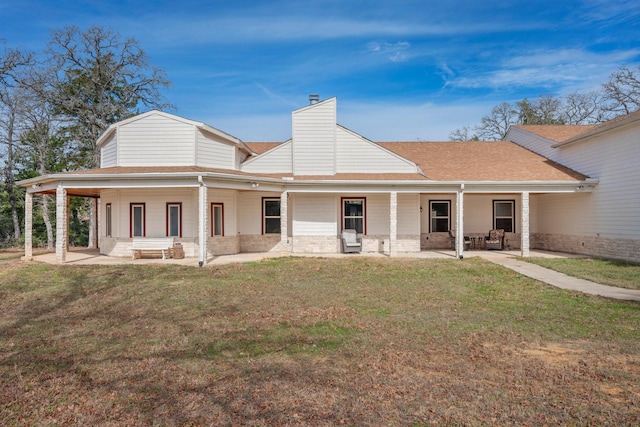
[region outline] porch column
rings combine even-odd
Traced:
[[[67,192],[60,182],[56,190],[56,262],[61,264],[66,263],[68,234],[68,207]]]
[[[25,240],[25,249],[24,260],[32,260],[33,258],[32,240],[33,228],[33,194],[26,191],[25,200],[25,228],[24,232]]]
[[[461,184],[460,190],[457,192],[456,209],[456,237],[455,241],[456,251],[456,257],[462,260],[464,249],[464,223],[463,219],[464,211],[464,184]]]
[[[390,226],[389,249],[389,256],[396,256],[398,252],[397,249],[397,192],[390,192]]]
[[[199,266],[202,267],[206,263],[207,257],[207,239],[208,221],[207,198],[207,187],[203,182],[201,177],[199,177],[199,231],[198,235],[199,245]]]
[[[522,192],[521,199],[521,219],[522,223],[521,236],[521,257],[530,257],[530,217],[529,192]]]
[[[280,208],[280,215],[281,237],[281,243],[283,250],[287,247],[288,239],[288,198],[289,194],[286,190],[281,193],[280,200],[281,203]]]

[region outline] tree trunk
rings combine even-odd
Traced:
[[[41,199],[42,207],[43,221],[44,219],[47,235],[47,249],[50,250],[54,249],[55,241],[53,229],[52,224],[50,217],[49,204],[50,200],[49,195],[43,194]]]
[[[7,157],[5,163],[5,183],[8,195],[8,199],[10,204],[14,228],[14,238],[16,241],[20,239],[21,235],[21,230],[17,207],[17,202],[15,193],[15,189],[13,173],[14,166],[13,153],[13,137],[15,118],[14,112],[9,113],[9,119],[7,129]]]

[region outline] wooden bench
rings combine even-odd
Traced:
[[[166,259],[167,257],[171,257],[174,245],[174,238],[172,237],[153,238],[145,237],[134,237],[132,243],[132,250],[133,252],[132,259],[141,258],[143,251],[160,251],[162,254],[162,259]]]

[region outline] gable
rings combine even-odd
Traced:
[[[117,126],[118,152],[118,166],[174,166],[193,165],[195,161],[195,126],[180,119],[158,112],[152,112],[131,119]]]
[[[414,163],[384,148],[339,125],[336,132],[337,136],[336,153],[336,173],[415,173],[419,171]]]

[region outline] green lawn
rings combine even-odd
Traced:
[[[617,261],[612,261],[580,258],[576,259],[566,258],[527,258],[526,261],[576,277],[589,280],[598,283],[606,285],[630,289],[640,290],[640,265],[633,264]]]
[[[556,289],[477,258],[461,260],[277,258],[261,262],[198,269],[178,266],[56,266],[0,260],[0,425],[194,425],[414,425],[639,425],[640,417],[640,304],[606,299]]]

